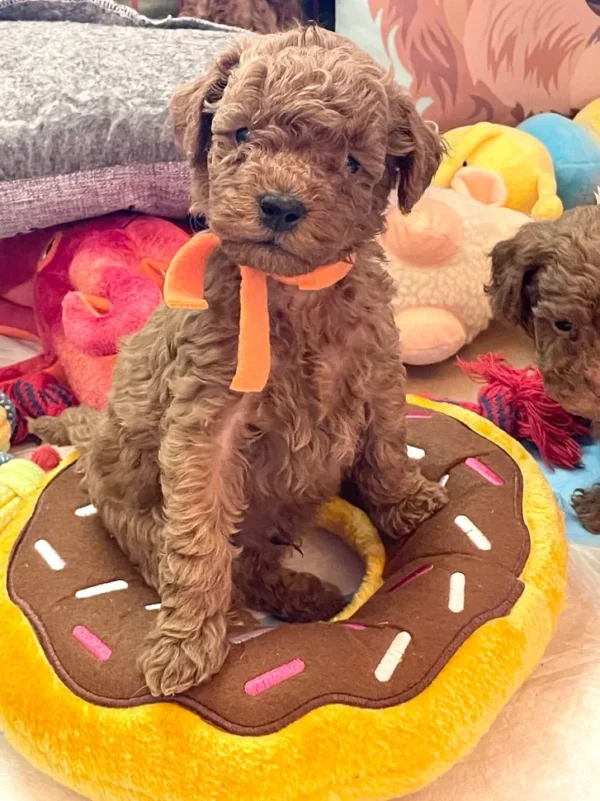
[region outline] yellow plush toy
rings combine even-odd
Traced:
[[[16,458],[0,465],[0,533],[9,524],[21,508],[24,500],[30,497],[42,484],[45,478],[45,471],[33,462],[25,459]]]
[[[9,453],[13,431],[16,421],[16,415],[13,404],[5,393],[0,390],[0,465],[5,463],[12,458]]]
[[[575,117],[574,122],[580,125],[585,129],[600,142],[600,98],[586,105]],[[600,186],[598,186],[595,195],[597,204],[600,204]]]
[[[600,98],[586,105],[574,118],[574,122],[584,127],[587,131],[600,140]]]
[[[5,409],[0,406],[0,451],[8,451],[10,447],[11,431],[11,427]]]
[[[506,126],[482,122],[474,125],[454,129],[443,135],[449,149],[434,179],[434,185],[443,188],[449,187],[489,204],[491,197],[495,204],[528,214],[539,220],[557,219],[564,209],[557,193],[557,187],[551,155],[543,144],[527,133]]]

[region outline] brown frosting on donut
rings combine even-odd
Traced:
[[[454,419],[412,406],[408,440],[417,451],[424,474],[437,481],[448,475],[449,505],[406,540],[389,546],[384,585],[348,622],[281,626],[264,629],[258,624],[232,629],[232,650],[222,671],[208,683],[172,699],[205,719],[231,733],[256,735],[274,732],[316,707],[333,702],[376,709],[401,704],[425,690],[468,636],[488,620],[508,614],[524,588],[519,578],[530,549],[529,534],[522,517],[522,478],[516,464],[503,450]],[[75,513],[89,503],[72,466],[55,478],[43,492],[33,515],[13,549],[8,572],[8,593],[31,623],[51,665],[72,692],[98,705],[125,707],[154,703],[135,664],[144,638],[152,624],[158,597],[147,587],[103,527],[97,515],[82,516]],[[112,592],[93,594],[93,587],[119,581]]]

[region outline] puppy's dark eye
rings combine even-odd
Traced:
[[[360,169],[360,164],[358,160],[351,155],[349,155],[347,159],[347,169],[349,173],[353,174],[357,173]]]
[[[249,129],[246,127],[238,129],[235,133],[235,139],[237,144],[241,144],[247,142],[249,138]]]
[[[558,320],[553,322],[554,328],[560,333],[570,333],[573,329],[573,324],[570,320],[566,319],[561,319],[563,320]]]

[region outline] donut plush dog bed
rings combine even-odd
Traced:
[[[11,742],[35,765],[89,798],[105,801],[191,801],[196,798],[233,801],[376,801],[414,791],[436,778],[476,744],[507,700],[535,667],[553,633],[564,593],[566,552],[562,518],[536,465],[518,444],[487,422],[463,410],[411,399],[408,448],[430,478],[447,483],[451,503],[404,542],[389,545],[382,585],[377,579],[378,544],[368,525],[358,522],[358,539],[373,540],[361,549],[370,557],[370,571],[353,615],[345,622],[233,629],[231,653],[221,673],[210,682],[178,697],[158,702],[149,696],[134,662],[158,602],[108,536],[80,488],[75,467],[66,465],[23,502],[16,518],[2,532],[0,544],[0,725]]]

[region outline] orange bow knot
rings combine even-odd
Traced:
[[[240,294],[240,323],[237,368],[230,388],[237,392],[262,392],[267,382],[271,366],[269,322],[267,288],[267,274],[249,266],[240,266],[241,279]],[[178,251],[167,271],[164,288],[164,299],[169,308],[204,310],[209,308],[204,296],[204,284],[207,264],[210,256],[220,245],[220,240],[214,233],[203,232],[196,235]],[[346,276],[353,265],[353,259],[319,267],[309,273],[292,277],[273,275],[269,277],[282,283],[306,291],[314,291],[332,286]]]

